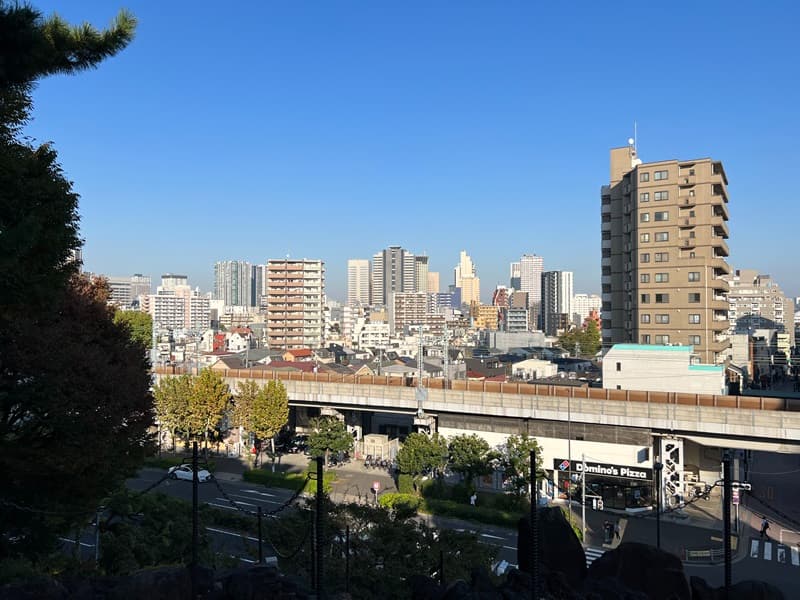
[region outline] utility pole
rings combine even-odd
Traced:
[[[316,549],[316,566],[315,570],[316,578],[316,589],[318,598],[324,597],[323,586],[323,518],[323,500],[323,465],[324,457],[316,457],[316,512],[315,516],[316,524]]]
[[[582,538],[584,546],[586,545],[586,476],[586,469],[585,454],[582,454],[582,471],[581,475],[582,489]]]
[[[725,449],[723,453],[723,520],[724,550],[724,581],[726,597],[729,597],[732,580],[732,559],[731,536],[731,519],[732,481],[732,459],[730,450]]]
[[[661,547],[661,541],[660,528],[662,505],[662,476],[663,464],[660,462],[659,457],[656,457],[656,461],[654,465],[654,469],[656,480],[656,502],[657,500],[656,509],[656,545],[659,550]]]
[[[263,564],[263,554],[262,521],[262,507],[259,505],[257,508],[258,537],[258,563],[259,565]]]
[[[199,560],[198,556],[199,550],[199,528],[198,495],[199,488],[198,465],[198,444],[195,440],[193,443],[192,466],[193,471],[192,482],[192,551],[191,574],[190,573],[191,582],[192,598],[196,598],[198,592],[197,587],[197,572]]]
[[[532,537],[531,542],[529,559],[531,564],[532,586],[532,599],[538,600],[539,596],[539,569],[538,565],[539,553],[538,508],[538,487],[536,479],[536,452],[533,448],[530,453],[531,505],[531,511],[530,515],[531,525],[531,533]]]

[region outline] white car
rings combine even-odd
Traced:
[[[192,481],[193,479],[193,471],[191,465],[185,464],[171,467],[168,471],[172,479],[178,479]],[[208,481],[212,478],[212,474],[208,471],[204,469],[198,470],[198,476],[199,482],[204,482]]]

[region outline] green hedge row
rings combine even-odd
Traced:
[[[264,469],[256,469],[254,470],[245,470],[243,474],[243,479],[248,482],[262,484],[268,487],[276,487],[293,490],[294,491],[303,486],[303,493],[316,493],[316,483],[315,479],[307,479],[308,472],[282,472],[278,471],[274,472]],[[323,490],[326,494],[330,494],[332,483],[335,479],[335,474],[329,471],[324,473],[323,478]]]
[[[522,513],[517,511],[507,511],[481,506],[473,506],[450,500],[442,500],[430,498],[424,498],[420,506],[421,511],[432,515],[449,517],[512,528],[516,528]]]

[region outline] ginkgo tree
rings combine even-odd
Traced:
[[[189,434],[204,438],[204,448],[207,453],[209,432],[219,424],[225,415],[230,405],[231,397],[230,388],[218,373],[207,367],[194,379],[192,392],[189,405]]]
[[[287,392],[282,382],[275,380],[270,380],[266,386],[260,386],[253,380],[247,380],[238,384],[232,413],[234,425],[240,426],[245,430],[252,433],[260,441],[271,440],[273,456],[275,451],[274,444],[275,438],[288,421],[289,412]],[[264,445],[259,447],[258,457]]]
[[[153,388],[154,409],[160,428],[170,432],[173,440],[173,452],[175,448],[175,443],[179,432],[185,435],[189,432],[190,410],[190,404],[194,386],[193,377],[185,374],[177,377],[162,377]]]

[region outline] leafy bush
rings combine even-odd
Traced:
[[[450,500],[424,499],[420,510],[433,515],[450,517],[506,527],[516,528],[518,520],[522,516],[520,512],[514,511],[504,511],[486,507],[467,505]]]
[[[385,508],[393,510],[406,512],[409,511],[415,512],[419,507],[422,501],[419,497],[414,494],[398,493],[385,493],[379,497],[379,505]]]
[[[316,492],[316,481],[308,477],[309,472],[298,473],[294,472],[274,472],[264,469],[256,469],[254,470],[245,470],[243,474],[244,481],[262,484],[268,487],[278,487],[295,491],[302,487],[304,493],[312,494]],[[323,478],[323,490],[326,494],[330,494],[332,483],[335,479],[335,473],[329,471],[324,473]]]
[[[398,484],[397,482],[398,491],[402,494],[414,494],[415,492],[413,480],[412,476],[408,474],[400,474],[398,477]]]
[[[256,517],[236,511],[224,510],[204,504],[198,509],[203,522],[212,525],[240,531],[254,531],[257,526],[257,522]]]

